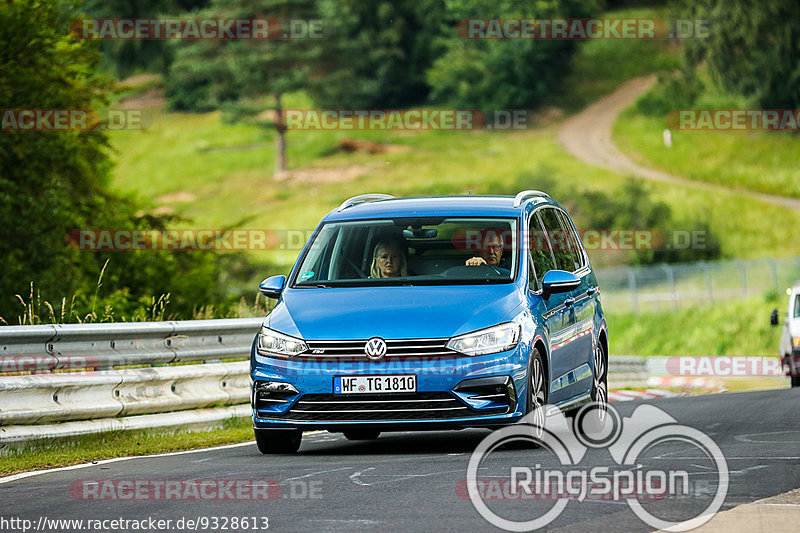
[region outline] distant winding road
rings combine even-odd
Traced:
[[[652,87],[656,81],[655,75],[628,80],[615,91],[565,121],[558,135],[559,140],[571,154],[589,164],[611,170],[624,175],[634,175],[640,178],[725,193],[745,193],[764,202],[793,209],[800,210],[800,199],[761,193],[714,184],[691,180],[639,165],[621,152],[612,139],[612,127],[620,113],[635,102],[636,98]]]

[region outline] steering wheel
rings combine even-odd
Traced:
[[[443,273],[444,277],[460,272],[486,273],[487,269],[495,275],[503,277],[508,276],[497,267],[486,264],[481,264],[479,265],[456,265],[446,269]]]

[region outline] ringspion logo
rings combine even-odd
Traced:
[[[651,405],[641,405],[624,420],[612,406],[592,403],[585,406],[569,421],[560,410],[547,417],[550,406],[544,406],[527,415],[520,424],[503,428],[492,433],[477,446],[469,461],[466,481],[456,485],[456,494],[465,499],[469,499],[482,517],[494,526],[507,531],[533,531],[550,525],[572,501],[622,501],[646,524],[656,529],[677,532],[689,531],[709,521],[724,503],[729,484],[729,473],[726,460],[717,444],[702,431],[680,424],[666,412]],[[699,452],[693,462],[702,462],[699,472],[690,473],[683,468],[665,470],[647,466],[647,451],[667,443],[679,443],[684,451]],[[509,466],[508,461],[495,460],[499,447],[519,441],[537,444],[541,452],[532,457],[528,454]],[[649,506],[681,497],[706,506],[699,513],[695,507],[684,513],[672,510],[666,519]],[[492,502],[525,500],[553,502],[543,513],[541,505],[526,507],[526,513],[517,512],[511,516],[507,507],[498,506]],[[582,460],[590,449],[606,450],[611,460],[595,466],[586,466]]]

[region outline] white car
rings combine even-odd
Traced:
[[[780,344],[780,353],[782,362],[782,366],[787,376],[790,376],[792,387],[800,387],[800,284],[796,285],[787,291],[789,295],[789,300],[786,318],[784,324]],[[778,314],[777,309],[772,312],[771,321],[772,325],[778,325]]]

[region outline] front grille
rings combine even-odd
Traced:
[[[383,421],[437,419],[451,419],[478,416],[482,414],[467,407],[447,392],[420,392],[416,393],[399,393],[390,395],[370,394],[348,395],[322,394],[305,394],[297,402],[284,416],[289,419],[301,421]]]
[[[387,348],[386,359],[401,358],[456,357],[458,353],[445,347],[450,339],[386,339]],[[333,340],[305,341],[309,348],[306,352],[302,353],[299,357],[328,358],[366,359],[365,348],[367,340],[349,340],[345,341]]]

